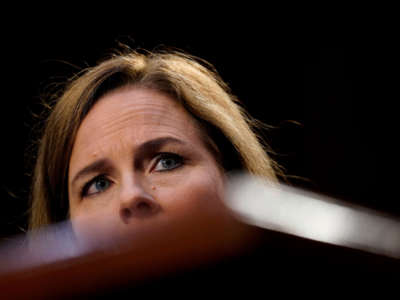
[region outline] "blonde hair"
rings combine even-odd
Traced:
[[[276,172],[278,168],[268,155],[266,146],[255,132],[255,122],[244,110],[235,96],[231,94],[228,87],[210,64],[200,59],[179,51],[161,51],[155,52],[130,50],[115,54],[95,67],[87,69],[81,74],[71,79],[62,95],[54,106],[45,124],[43,133],[39,143],[38,153],[32,181],[31,210],[29,225],[30,229],[35,229],[48,224],[66,219],[68,215],[68,166],[76,134],[81,123],[89,111],[100,97],[111,90],[128,85],[143,87],[167,93],[179,101],[195,119],[199,121],[225,161],[225,170],[229,165],[246,170],[253,174],[277,181]]]

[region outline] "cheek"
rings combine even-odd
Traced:
[[[104,197],[98,197],[95,199],[88,199],[84,200],[72,199],[70,201],[70,217],[73,229],[79,241],[83,241],[89,245],[95,245],[95,241],[103,241],[102,236],[113,236],[119,222],[117,213],[117,209],[114,204],[116,201],[110,200],[114,197],[111,193]]]
[[[210,170],[205,170],[205,172],[194,172],[188,176],[183,177],[175,186],[168,188],[168,191],[165,190],[161,190],[160,201],[166,213],[186,213],[190,211],[206,207],[212,208],[218,206],[222,201],[224,194],[224,178],[222,174],[216,170],[208,171]]]
[[[71,197],[69,202],[70,204],[70,218],[73,219],[79,217],[84,217],[92,215],[107,213],[111,213],[115,208],[111,206],[115,203],[115,200],[116,196],[114,190],[112,190],[109,192],[104,194],[97,197],[93,199],[79,199]]]
[[[71,209],[71,222],[73,230],[80,246],[84,249],[101,249],[114,243],[118,244],[124,241],[124,237],[129,236],[133,228],[124,228],[128,226],[121,226],[122,224],[119,212],[118,200],[112,192],[102,197],[98,197],[95,199],[86,199],[75,206],[75,209]]]

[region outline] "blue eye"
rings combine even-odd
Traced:
[[[102,175],[95,178],[89,182],[85,185],[82,191],[82,195],[85,196],[89,196],[95,194],[97,194],[103,192],[109,188],[111,184],[110,180],[109,180],[104,176]]]
[[[159,155],[157,163],[154,169],[156,171],[167,171],[175,169],[183,165],[183,158],[179,155],[171,153],[163,153]]]

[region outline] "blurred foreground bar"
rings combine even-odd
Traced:
[[[364,291],[383,282],[385,291],[390,291],[397,287],[400,264],[398,260],[355,250],[321,243],[245,225],[225,217],[205,217],[203,218],[191,218],[155,227],[138,234],[137,243],[115,251],[100,251],[36,266],[7,272],[4,267],[0,279],[1,299],[122,299],[128,296],[159,296],[168,295],[183,296],[236,295],[240,293],[248,295],[262,295],[262,293],[278,292],[282,295],[298,294],[298,292],[313,291],[315,287],[332,289],[336,291],[349,288]],[[2,264],[7,263],[6,257],[2,256]]]
[[[31,240],[30,248],[18,240],[0,249],[0,299],[120,299],[140,297],[174,297],[247,296],[270,296],[277,293],[281,296],[306,295],[318,295],[317,290],[324,289],[324,295],[339,294],[349,289],[359,294],[368,294],[371,289],[378,289],[383,296],[397,289],[400,272],[400,263],[398,259],[316,241],[245,224],[224,207],[204,208],[197,207],[192,213],[187,213],[173,220],[158,221],[134,233],[129,241],[119,244],[111,243],[107,246],[96,249],[82,248],[70,238],[71,230],[68,223],[50,227]]]
[[[220,263],[241,255],[253,248],[258,239],[257,234],[252,228],[237,221],[226,211],[220,208],[203,209],[197,206],[195,213],[188,213],[171,220],[155,221],[144,228],[133,232],[129,240],[117,242],[110,240],[110,244],[97,248],[84,247],[71,237],[71,227],[69,223],[54,225],[36,233],[31,239],[29,245],[26,240],[18,239],[0,248],[0,283],[1,299],[61,299],[99,297],[112,292],[115,299],[117,291],[127,287],[139,290],[141,286],[190,272]]]

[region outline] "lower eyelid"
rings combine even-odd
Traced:
[[[95,177],[86,183],[81,190],[81,197],[88,197],[100,194],[107,191],[113,184],[113,182],[105,176],[104,175],[100,175]],[[109,185],[105,190],[94,193],[88,194],[88,192],[92,185],[93,185],[97,182],[95,181],[99,179],[102,178],[108,181]]]
[[[184,165],[185,163],[185,158],[182,156],[178,154],[174,153],[162,153],[158,155],[157,155],[155,164],[153,168],[154,170],[160,162],[161,160],[166,159],[175,159],[177,162],[177,166],[174,167],[170,169],[159,170],[155,170],[159,172],[174,170]]]
[[[114,184],[113,181],[108,178],[104,175],[98,175],[93,178],[83,185],[83,186],[80,190],[80,194],[82,198],[87,197],[94,196],[100,194],[101,194],[109,190],[112,186]],[[157,172],[170,171],[180,168],[185,165],[187,164],[187,158],[179,154],[172,152],[164,152],[157,155],[156,156],[156,161],[153,168],[154,169],[161,160],[164,159],[172,158],[177,160],[177,166],[174,167],[170,169],[160,170]],[[108,181],[109,185],[105,190],[94,193],[88,194],[88,192],[91,186],[96,183],[96,180],[100,178],[101,177],[102,177]]]

